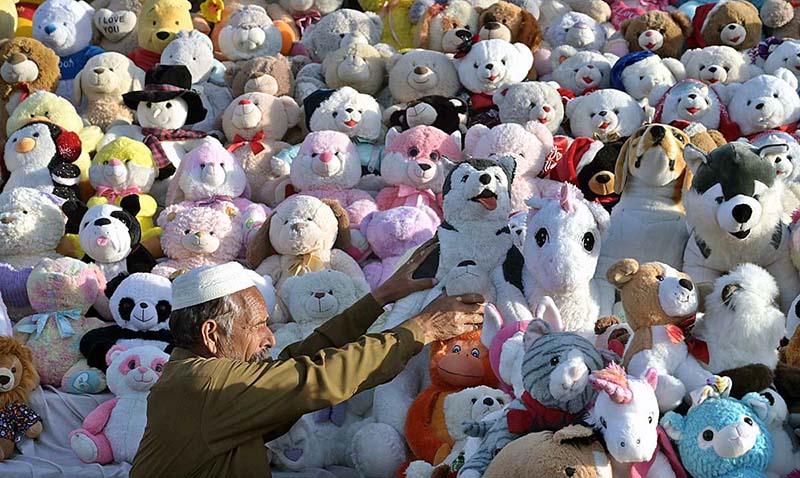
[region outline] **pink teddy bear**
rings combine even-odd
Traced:
[[[159,217],[158,224],[163,230],[161,241],[162,248],[168,259],[156,265],[152,270],[153,274],[169,277],[176,272],[208,265],[215,265],[235,260],[243,245],[243,230],[238,220],[224,211],[209,207],[185,207],[178,205],[167,207]]]
[[[307,135],[291,165],[290,178],[292,186],[297,192],[323,199],[336,200],[347,212],[350,221],[352,246],[347,252],[357,260],[365,256],[368,246],[358,229],[363,219],[368,215],[378,209],[376,202],[368,192],[356,188],[362,177],[360,156],[350,137],[340,132],[326,130],[312,133]]]
[[[425,205],[417,207],[402,206],[370,214],[361,222],[361,232],[366,238],[373,252],[381,260],[364,265],[363,270],[367,281],[373,290],[389,278],[396,268],[401,256],[409,250],[420,245],[434,236],[441,221],[435,212]]]
[[[442,215],[442,199],[441,194],[446,172],[446,165],[461,162],[461,134],[457,131],[449,135],[432,126],[417,126],[400,133],[394,128],[390,129],[386,135],[384,156],[381,165],[381,176],[389,185],[381,190],[376,199],[380,210],[386,210],[401,206],[417,206],[424,205],[433,209],[441,219]]]
[[[167,195],[167,205],[178,205],[182,208],[199,207],[209,207],[220,210],[226,213],[235,215],[245,237],[250,238],[261,226],[270,212],[269,207],[249,201],[250,189],[246,173],[239,160],[217,142],[208,141],[193,149],[181,162],[170,184]],[[244,257],[244,247],[240,252],[239,257]]]
[[[536,121],[529,121],[525,125],[506,123],[491,128],[478,124],[468,129],[465,140],[465,154],[471,157],[493,159],[508,155],[513,157],[517,163],[512,186],[512,207],[514,211],[526,210],[525,200],[533,196],[540,197],[543,189],[557,183],[539,177],[545,165],[545,161],[554,144],[553,135],[545,126]]]

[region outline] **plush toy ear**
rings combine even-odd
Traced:
[[[481,333],[481,342],[485,347],[490,348],[495,337],[504,324],[503,319],[499,311],[493,304],[490,303],[485,306],[484,318]]]
[[[116,344],[110,348],[106,355],[106,363],[109,367],[113,361],[118,356],[126,351],[128,349],[122,345]]]
[[[283,104],[287,120],[287,129],[288,129],[297,125],[299,121],[301,112],[300,108],[293,98],[289,96],[282,96],[277,99]]]
[[[618,30],[623,37],[626,35],[627,30],[630,25],[632,21],[633,20],[629,18],[621,22],[619,26]]]
[[[128,72],[132,79],[131,83],[131,87],[130,91],[138,91],[143,89],[145,80],[145,73],[142,69],[138,67],[131,61]]]
[[[389,148],[392,142],[401,134],[400,130],[396,127],[393,127],[388,130],[387,131],[385,138],[385,148]]]
[[[372,212],[365,216],[362,220],[359,229],[362,235],[366,237],[369,226],[373,219],[374,219],[376,212]]]
[[[792,72],[785,68],[781,67],[776,70],[772,75],[782,80],[790,85],[792,90],[796,91],[798,88],[798,81],[796,76]]]
[[[553,331],[560,332],[565,331],[565,325],[559,310],[552,298],[548,296],[544,296],[539,303],[535,311],[535,317],[548,323]]]
[[[588,202],[587,204],[592,214],[597,226],[600,233],[603,234],[607,231],[610,225],[610,216],[608,212],[603,208],[601,204],[594,202]]]
[[[677,413],[669,411],[663,416],[659,422],[662,427],[670,438],[674,441],[679,441],[683,435],[682,431],[685,425],[685,418]]]
[[[761,420],[767,420],[770,409],[769,401],[759,393],[751,392],[745,395],[741,400],[744,403],[748,405]]]
[[[705,299],[713,293],[714,289],[714,282],[703,282],[701,283],[694,283],[697,290],[698,300],[698,312],[703,313],[705,312]]]
[[[124,210],[131,214],[131,216],[136,217],[140,211],[140,206],[139,195],[133,194],[125,197],[121,200],[119,206]]]
[[[78,134],[74,132],[68,131],[62,129],[61,134],[59,134],[56,140],[56,144],[57,154],[66,161],[70,162],[74,162],[81,156],[82,146],[81,140]]]
[[[129,275],[127,272],[123,272],[112,279],[106,283],[106,287],[104,292],[106,297],[110,299],[119,286]]]
[[[606,273],[606,277],[609,283],[618,289],[631,280],[635,274],[639,272],[639,263],[635,259],[627,258],[619,261],[610,267]]]
[[[648,368],[645,372],[641,378],[652,387],[653,390],[655,390],[657,386],[658,382],[658,371],[654,368]]]
[[[553,70],[557,69],[559,65],[571,57],[577,54],[578,50],[573,47],[569,45],[561,45],[552,50],[550,58],[551,66]]]
[[[553,434],[553,439],[556,443],[563,444],[569,443],[570,441],[586,439],[596,436],[593,428],[582,425],[570,425],[560,429]]]
[[[678,81],[682,81],[686,76],[685,66],[678,60],[673,58],[665,58],[661,60],[663,64],[667,67],[676,79]]]
[[[679,26],[684,37],[687,38],[691,36],[692,32],[692,23],[688,16],[685,13],[678,10],[676,10],[672,12],[671,11],[670,16],[675,23]]]
[[[84,216],[88,209],[86,205],[81,201],[74,199],[65,202],[61,207],[62,211],[67,218],[65,229],[65,233],[72,234],[78,234],[80,229],[80,224]]]
[[[473,155],[479,142],[490,132],[490,128],[482,124],[478,123],[469,128],[466,135],[464,149],[467,154]]]
[[[347,250],[351,245],[350,224],[348,215],[345,209],[335,200],[324,199],[321,201],[331,208],[338,222],[338,230],[336,240],[333,247],[342,250]]]
[[[258,230],[250,241],[246,248],[246,259],[252,268],[256,268],[268,257],[277,254],[271,243],[269,233],[272,219],[275,217],[275,211],[273,211]]]
[[[526,329],[523,339],[524,347],[527,352],[539,338],[550,334],[552,330],[551,326],[543,320],[537,319],[533,319],[529,324]]]
[[[73,101],[75,105],[80,105],[82,101],[82,92],[81,83],[82,69],[77,74],[74,79],[73,88]]]
[[[566,115],[571,118],[573,116],[574,116],[579,109],[585,97],[576,97],[570,100],[566,103],[565,110]]]
[[[497,163],[502,167],[510,185],[513,183],[517,166],[516,161],[513,156],[507,155],[503,155],[497,159]],[[510,187],[509,189],[509,195],[510,193]]]
[[[684,146],[683,153],[684,159],[687,164],[694,175],[696,175],[701,165],[706,164],[708,159],[706,153],[702,150],[691,144]]]
[[[754,151],[762,158],[766,155],[770,155],[779,154],[786,152],[789,148],[788,144],[784,143],[777,143],[775,144],[768,144],[761,147]]]
[[[531,52],[538,50],[542,40],[542,35],[541,28],[538,21],[531,13],[524,9],[521,10],[522,21],[522,27],[517,36],[517,41],[518,41],[528,46]]]
[[[525,130],[531,133],[543,144],[544,148],[548,149],[552,149],[554,143],[553,136],[549,129],[537,121],[528,121],[524,126]]]
[[[660,102],[665,93],[669,90],[671,86],[663,84],[658,84],[653,87],[648,97],[649,104],[654,107]]]
[[[622,194],[627,179],[628,171],[628,158],[631,142],[636,138],[640,136],[644,128],[639,129],[633,135],[624,142],[618,155],[618,158],[615,164],[615,177],[614,192],[617,194]],[[577,100],[572,100],[568,105]]]
[[[295,287],[302,279],[298,276],[294,276],[286,279],[281,287],[280,293],[281,299],[284,303],[288,304],[290,299],[294,292]]]

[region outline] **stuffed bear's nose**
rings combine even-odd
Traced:
[[[490,397],[486,397],[485,399],[484,397],[483,404],[484,404],[488,406],[492,406],[494,404],[494,400]]]
[[[493,64],[491,63],[485,65],[485,69],[490,70],[494,69],[493,68]]]
[[[679,285],[685,289],[690,291],[693,290],[693,284],[690,280],[683,278],[679,280]]]
[[[107,218],[100,218],[96,220],[95,219],[94,224],[96,226],[103,226],[111,224],[111,221]]]
[[[488,30],[495,30],[500,28],[500,23],[498,22],[489,22],[484,25],[484,27]]]
[[[428,171],[430,168],[431,170],[431,165],[423,163],[421,163],[417,165],[421,170],[426,171]]]
[[[0,375],[0,385],[5,385],[9,383],[10,381],[10,377],[6,375],[2,375],[1,377]]]
[[[479,177],[479,182],[482,184],[486,185],[490,183],[491,181],[491,175],[484,173]]]
[[[347,108],[344,110],[348,113],[352,113],[353,111],[353,109],[351,108]]]
[[[696,99],[697,95],[693,93],[691,94],[689,94],[688,97],[689,98],[693,100]]]
[[[166,31],[160,31],[156,33],[156,37],[160,40],[165,40],[169,38],[170,33]]]
[[[251,101],[247,99],[243,99],[239,101],[239,105],[247,105],[251,104]]]
[[[429,71],[429,69],[427,67],[423,66],[418,66],[413,69],[414,73],[418,75],[424,75],[428,73]]]
[[[141,303],[140,304],[140,308],[142,309],[146,309],[150,306],[147,303],[143,302]]]
[[[717,71],[717,67],[715,66],[713,66],[709,68],[709,70],[711,73],[715,73]]]
[[[100,67],[92,69],[94,70],[92,71],[97,74],[101,74],[105,72],[107,70],[104,68]]]
[[[314,295],[315,298],[320,299],[325,297],[326,295],[326,293],[324,292],[316,292]]]
[[[54,33],[56,29],[55,25],[51,24],[47,24],[44,29],[46,34],[50,35],[50,34]]]
[[[610,175],[605,173],[603,174],[597,175],[595,179],[598,183],[603,184],[608,183],[611,179]]]
[[[759,110],[763,109],[764,105],[765,107],[764,103],[760,103],[755,106],[755,109]]]
[[[464,260],[466,261],[462,261],[458,264],[458,268],[459,267],[476,266],[476,263],[474,261],[470,260]]]
[[[603,110],[605,111],[600,111],[598,114],[599,116],[604,117],[607,115],[607,111]]]
[[[551,107],[547,105],[544,105],[543,107],[543,111],[547,113],[549,113],[551,111]]]

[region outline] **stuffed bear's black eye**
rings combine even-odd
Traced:
[[[535,239],[537,244],[540,248],[544,246],[544,245],[547,241],[549,237],[549,235],[548,231],[544,228],[540,228],[536,233],[535,235]]]
[[[708,442],[712,441],[714,438],[714,432],[710,430],[705,430],[702,434],[703,441],[704,440]]]
[[[456,353],[456,354],[461,352],[461,346],[459,345],[455,345],[452,349],[452,353]]]
[[[41,135],[38,133],[39,132],[35,133],[34,132],[33,137],[37,138]]]
[[[567,477],[571,477],[575,475],[576,471],[577,470],[573,467],[566,467],[565,470],[565,474]]]
[[[438,161],[440,156],[438,152],[436,151],[432,151],[429,156],[431,160],[436,161]]]
[[[641,82],[644,78],[644,76],[640,76],[639,79]]]
[[[721,196],[715,198],[715,202],[718,204],[722,204],[722,203],[724,200],[725,199]]]
[[[134,370],[136,367],[136,363],[134,360],[130,360],[127,365],[130,370]]]
[[[338,115],[338,112],[333,112],[332,115],[335,119]]]
[[[172,103],[171,102],[167,102],[166,104],[166,108],[168,108],[168,109],[172,107]]]
[[[777,98],[780,96],[776,93],[775,92],[772,96],[774,97],[772,98]]]
[[[705,67],[706,66],[702,65],[699,67],[699,71],[703,71]]]
[[[477,399],[476,398],[472,398],[471,400],[471,404],[472,402],[473,404],[477,402]]]
[[[656,279],[660,282],[664,280],[665,278],[664,276],[659,274],[659,275],[656,276]]]
[[[748,425],[753,426],[754,422],[750,417],[746,417],[742,420]]]
[[[559,357],[557,356],[551,358],[550,363],[551,366],[557,366],[560,362]]]
[[[16,373],[17,371],[16,367],[12,367],[11,371],[12,373]]]
[[[419,153],[419,152],[418,148],[414,147],[411,147],[408,151],[408,155],[412,157],[416,157]]]
[[[462,183],[466,183],[468,180],[469,176],[466,175],[462,177],[461,180]]]
[[[589,232],[588,232],[584,234],[583,239],[583,245],[584,249],[588,252],[590,252],[594,249],[595,243],[595,238],[593,233]]]
[[[344,38],[345,36],[345,34],[344,33],[340,33],[339,36],[340,38]]]

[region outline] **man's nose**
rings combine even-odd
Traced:
[[[262,348],[271,348],[276,345],[276,341],[275,337],[273,333],[269,327],[265,327],[265,330],[261,345]]]

